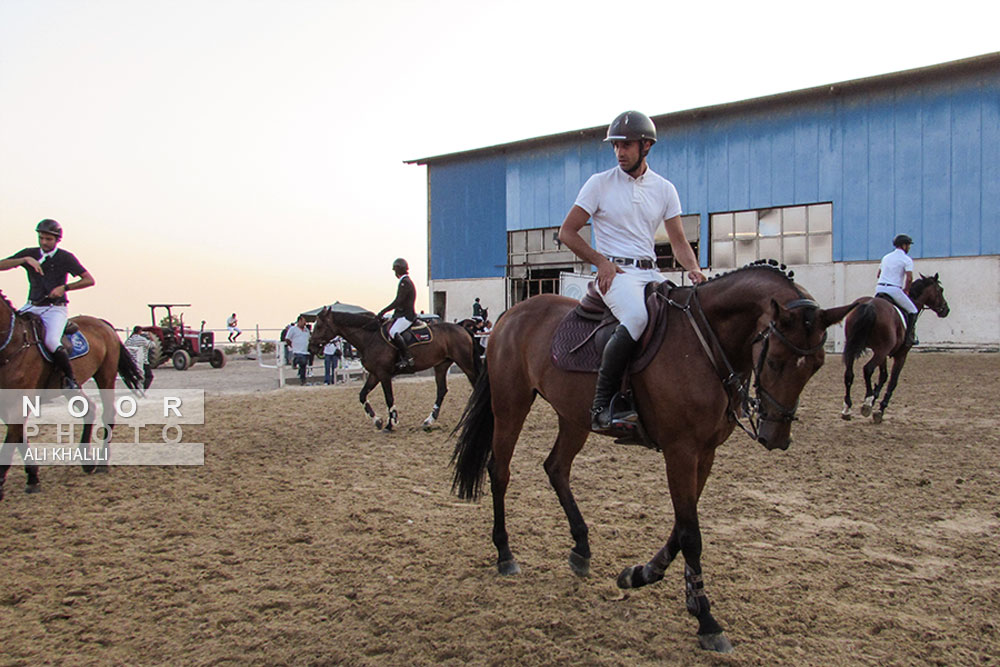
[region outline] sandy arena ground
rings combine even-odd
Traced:
[[[156,388],[204,388],[207,393],[205,426],[185,427],[185,441],[206,443],[206,466],[191,468],[114,467],[108,475],[85,476],[78,468],[44,467],[41,495],[23,494],[23,470],[11,470],[0,512],[4,573],[0,587],[1,664],[162,664],[541,665],[545,664],[906,665],[979,665],[1000,663],[1000,427],[1000,354],[912,354],[884,423],[840,420],[842,366],[834,355],[805,390],[790,450],[770,453],[737,432],[721,449],[700,507],[707,592],[736,650],[726,657],[698,650],[694,622],[684,610],[682,566],[676,562],[660,584],[623,593],[613,583],[622,567],[647,561],[666,539],[672,517],[660,454],[593,436],[574,466],[574,491],[589,526],[594,554],[590,578],[577,579],[565,563],[571,544],[567,522],[540,466],[555,436],[553,413],[538,400],[515,453],[507,525],[523,574],[503,580],[495,573],[489,497],[472,505],[450,496],[450,432],[469,393],[468,383],[453,375],[438,431],[418,429],[433,400],[433,381],[416,377],[396,384],[402,429],[390,435],[375,432],[357,404],[358,382],[346,387],[291,387],[277,392],[275,371],[257,369],[255,362],[234,361],[220,371],[201,364],[186,372],[158,369]],[[372,402],[384,414],[380,389]]]

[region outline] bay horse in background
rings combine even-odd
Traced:
[[[121,375],[124,384],[135,392],[142,392],[143,373],[126,349],[112,326],[104,320],[88,316],[77,316],[69,319],[87,338],[90,348],[86,354],[71,361],[75,375],[82,383],[92,377],[100,390],[103,412],[105,437],[100,439],[102,451],[106,451],[114,423],[114,388],[117,375]],[[4,295],[0,292],[0,390],[61,389],[63,374],[42,356],[39,348],[43,335],[40,320],[20,315]],[[25,428],[8,414],[0,414],[0,418],[7,424],[7,431],[0,460],[0,500],[4,496],[3,488],[10,465],[5,463],[15,448],[20,449],[23,455],[26,445]],[[26,492],[35,493],[41,491],[38,465],[24,465],[27,477]],[[91,441],[93,425],[92,420],[84,420],[80,442],[81,446]],[[84,472],[107,471],[107,464],[83,463]]]
[[[661,580],[668,565],[680,552],[684,556],[687,610],[698,619],[698,638],[702,647],[728,653],[732,648],[719,623],[713,618],[703,584],[702,545],[697,506],[714,461],[716,448],[727,439],[737,424],[768,449],[786,449],[791,441],[790,430],[802,388],[823,363],[827,327],[841,320],[854,305],[824,310],[779,267],[756,264],[714,278],[700,285],[656,294],[667,301],[666,336],[651,362],[630,378],[638,413],[647,437],[664,457],[675,520],[666,543],[648,563],[625,568],[616,580],[621,589],[637,588]],[[542,396],[558,414],[559,433],[543,466],[568,519],[574,544],[568,557],[572,571],[583,577],[589,573],[591,553],[587,527],[569,486],[572,463],[590,435],[590,411],[597,373],[565,372],[552,364],[551,341],[560,321],[579,304],[575,299],[548,294],[532,297],[508,309],[492,330],[484,367],[458,428],[460,435],[453,454],[453,488],[461,498],[473,500],[480,496],[484,473],[488,471],[493,505],[493,542],[498,553],[497,569],[504,576],[521,571],[511,551],[505,523],[505,497],[510,479],[510,463],[518,437],[536,396]]]
[[[399,422],[392,389],[392,378],[400,372],[395,368],[398,352],[397,348],[386,340],[381,331],[382,323],[373,313],[346,313],[324,308],[318,315],[310,339],[310,351],[317,354],[327,342],[338,336],[348,341],[358,352],[368,376],[358,396],[365,412],[377,428],[391,431]],[[428,430],[437,419],[447,390],[447,373],[452,364],[457,364],[474,386],[482,364],[482,347],[470,332],[458,324],[435,322],[428,324],[433,339],[426,343],[411,344],[409,348],[414,360],[414,368],[402,374],[409,374],[430,368],[434,369],[437,388],[436,398],[430,414],[423,422],[423,427]],[[367,399],[368,395],[380,383],[382,387],[389,414],[383,422]]]
[[[846,341],[842,356],[845,367],[844,381],[845,387],[844,405],[841,414],[842,420],[852,419],[852,402],[850,394],[854,378],[854,364],[867,348],[872,350],[872,358],[862,367],[867,391],[860,411],[864,417],[871,415],[875,423],[881,423],[884,413],[897,384],[911,346],[905,339],[906,326],[898,307],[887,299],[879,297],[863,297],[855,301],[857,308],[845,319],[845,331]],[[925,309],[933,310],[941,319],[948,316],[950,308],[944,296],[944,290],[937,273],[931,277],[923,275],[910,286],[909,295],[920,314]],[[894,361],[885,394],[877,410],[872,409],[886,383],[887,373],[887,360],[891,357]],[[872,378],[876,368],[880,371],[877,383],[873,387]]]

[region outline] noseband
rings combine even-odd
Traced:
[[[682,310],[688,317],[690,323],[731,399],[728,411],[730,418],[753,439],[757,442],[760,422],[790,423],[795,420],[798,401],[790,408],[784,405],[762,386],[760,375],[768,354],[772,335],[799,357],[811,356],[823,348],[827,338],[827,331],[816,346],[806,349],[798,347],[779,330],[773,320],[752,339],[751,346],[762,343],[762,348],[756,364],[747,378],[735,371],[704,313],[697,295],[697,287],[690,291],[687,303],[681,304],[667,298],[669,304]],[[785,305],[785,309],[808,308],[819,309],[819,304],[810,299],[800,298],[791,301]],[[749,385],[752,378],[755,396],[750,395]],[[717,362],[717,357],[721,359],[726,371],[721,370]],[[740,413],[744,415],[749,426],[743,424]],[[692,311],[696,312],[701,322],[700,327]],[[778,415],[772,417],[772,407]],[[740,407],[739,413],[735,408],[734,404]]]
[[[751,407],[759,416],[757,421],[767,421],[789,423],[797,419],[795,415],[798,405],[798,401],[790,408],[783,405],[769,392],[763,387],[760,381],[760,375],[770,348],[771,334],[799,357],[805,357],[814,354],[823,348],[828,337],[825,330],[821,340],[816,346],[806,349],[800,348],[789,340],[776,326],[773,319],[767,327],[756,335],[751,344],[755,344],[762,341],[763,345],[754,370],[754,387],[757,398],[752,400],[747,393],[744,400],[752,403]],[[790,309],[800,307],[819,308],[818,303],[808,299],[799,299],[789,303],[786,307]],[[774,417],[770,416],[770,410],[763,409],[763,403],[760,399],[765,399],[769,406],[776,408],[778,415]],[[756,438],[756,427],[754,434]]]

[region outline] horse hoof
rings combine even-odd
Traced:
[[[709,650],[721,653],[732,653],[734,649],[730,642],[723,632],[707,634],[698,636],[699,644],[702,649]]]
[[[107,464],[102,464],[96,466],[95,472],[101,474],[99,473],[107,474],[110,472],[110,468]]]
[[[380,418],[378,418],[374,420],[374,425],[376,429],[377,430],[381,430],[383,425],[383,420]]]
[[[841,416],[842,420],[848,421],[852,420],[852,415],[849,413],[841,413]]]
[[[34,494],[39,493],[42,491],[40,483],[35,483],[33,484],[26,484],[25,489],[25,493],[30,494]]]
[[[590,573],[590,557],[584,557],[573,551],[571,551],[569,557],[569,564],[574,574],[580,577],[588,577]]]
[[[883,420],[883,411],[876,411],[871,414],[873,423],[877,424],[881,424]]]
[[[619,575],[617,579],[617,586],[622,589],[629,589],[638,587],[643,584],[637,582],[637,575],[641,573],[643,566],[639,565],[635,565],[624,569]]]
[[[90,474],[94,473],[96,469],[96,465],[92,464],[82,464],[81,468],[84,474]]]
[[[500,561],[497,566],[499,574],[503,576],[511,576],[519,574],[521,571],[519,566],[515,560],[508,560],[504,561]]]

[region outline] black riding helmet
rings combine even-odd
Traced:
[[[656,143],[657,135],[655,126],[649,117],[640,112],[632,110],[621,113],[613,120],[608,129],[604,142],[619,141],[646,140]]]
[[[408,272],[408,264],[406,260],[402,258],[398,258],[393,262],[392,267],[394,271],[400,270],[404,272]]]
[[[913,241],[911,237],[905,234],[899,234],[894,238],[893,243],[894,247],[899,248],[905,245],[912,245]]]
[[[63,230],[58,222],[52,219],[43,219],[37,224],[35,231],[38,233],[45,233],[53,235],[58,239],[61,239],[63,234]]]

